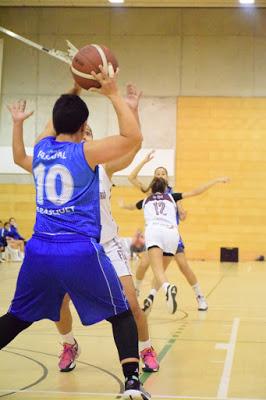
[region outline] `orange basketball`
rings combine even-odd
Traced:
[[[105,72],[108,73],[108,63],[112,64],[115,73],[118,67],[118,63],[115,57],[111,51],[106,47],[101,45],[91,44],[92,45],[87,45],[79,50],[77,54],[73,58],[71,66],[71,71],[74,79],[78,84],[81,87],[88,90],[93,87],[99,88],[100,86],[99,82],[97,82],[91,74],[92,70],[96,73],[100,73],[99,65],[103,66]]]

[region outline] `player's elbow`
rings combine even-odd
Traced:
[[[137,130],[135,133],[134,141],[135,141],[134,147],[136,147],[140,148],[142,144],[143,138],[142,134],[140,130]]]

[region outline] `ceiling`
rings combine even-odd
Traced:
[[[240,7],[238,0],[125,0],[124,4],[117,5],[111,4],[106,0],[37,0],[0,0],[0,6],[38,6],[43,7],[45,6],[50,7],[54,6],[77,7],[115,7],[119,6],[128,7]],[[266,7],[266,0],[256,0],[256,5],[260,7]]]

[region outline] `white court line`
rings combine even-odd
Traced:
[[[217,394],[217,398],[220,399],[227,399],[229,386],[234,356],[236,342],[237,340],[237,335],[239,327],[240,322],[240,318],[234,318],[233,322],[232,327],[229,343],[217,343],[216,348],[219,349],[227,350],[226,358],[224,363],[224,367]]]
[[[52,396],[56,395],[75,396],[93,396],[98,397],[102,396],[114,398],[120,395],[117,393],[113,393],[79,392],[51,391],[48,390],[46,391],[30,390],[18,390],[14,389],[0,389],[0,393],[5,392],[3,393],[10,392],[23,393],[40,394],[44,394],[47,396],[51,395]],[[167,399],[188,400],[217,400],[217,397],[199,396],[182,396],[162,394],[152,394],[152,400],[160,399],[164,399],[163,400]],[[231,397],[227,397],[222,400],[266,400],[266,398],[257,398],[251,397],[253,398]]]

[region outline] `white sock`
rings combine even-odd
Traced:
[[[163,282],[162,288],[164,289],[165,293],[167,293],[167,289],[170,284],[169,282],[165,282],[164,284]]]
[[[151,346],[151,340],[149,339],[145,341],[139,341],[139,350],[140,352],[147,348],[150,348]]]
[[[153,295],[151,296],[155,297],[157,293],[157,290],[154,288],[153,287],[150,291],[149,295]]]
[[[24,252],[23,252],[19,250],[18,249],[18,254],[21,259],[24,259]]]
[[[62,335],[61,334],[62,342],[65,343],[73,345],[76,343],[72,332],[71,330],[68,334]]]
[[[197,298],[199,295],[200,297],[204,297],[202,292],[201,291],[199,283],[197,283],[191,287],[193,288],[193,289]]]
[[[141,290],[140,289],[142,283],[142,280],[139,280],[135,279],[135,287],[137,290]]]

